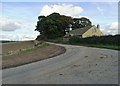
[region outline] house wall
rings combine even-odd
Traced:
[[[82,35],[82,39],[83,38],[94,36],[102,36],[103,34],[100,30],[100,29],[95,26],[92,27]]]

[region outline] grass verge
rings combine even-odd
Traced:
[[[62,44],[75,45],[81,46],[92,47],[100,48],[109,49],[116,50],[120,50],[120,46],[116,45],[111,45],[97,44],[90,44],[76,43],[71,43],[68,41],[63,41],[63,39],[61,38],[56,38],[58,39],[50,40],[46,40],[49,42],[59,43]]]
[[[7,56],[16,54],[20,54],[29,53],[40,48],[44,48],[50,45],[46,43],[42,43],[44,44],[40,44],[40,45],[27,48],[17,50],[13,51],[10,51],[4,54],[3,55],[3,56]]]
[[[113,45],[109,45],[97,44],[83,44],[73,43],[72,45],[84,46],[89,47],[91,47],[102,48],[115,50],[120,50],[120,46]]]

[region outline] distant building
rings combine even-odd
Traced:
[[[83,38],[95,36],[102,36],[103,34],[100,30],[100,26],[98,24],[97,27],[94,25],[92,26],[86,26],[82,28],[77,28],[79,29],[72,30],[67,34],[63,37],[66,38],[73,36],[79,36],[77,37]]]

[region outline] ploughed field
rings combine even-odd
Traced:
[[[8,68],[15,67],[26,64],[33,62],[39,61],[42,60],[55,56],[61,54],[65,52],[65,48],[64,47],[56,46],[58,45],[53,45],[45,43],[40,44],[37,46],[36,47],[33,41],[25,41],[23,42],[19,42],[3,43],[2,46],[2,67],[3,69]]]
[[[13,42],[3,43],[2,46],[2,54],[9,53],[7,52],[18,50],[25,48],[33,47],[34,45],[33,41],[27,41],[23,42]]]

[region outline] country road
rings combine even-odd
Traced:
[[[67,51],[63,54],[52,58],[37,62],[21,66],[15,68],[5,69],[2,72],[2,83],[5,84],[118,84],[118,51],[114,50],[104,49],[95,48],[79,46],[68,45],[56,44],[62,46],[64,46],[65,47]]]

